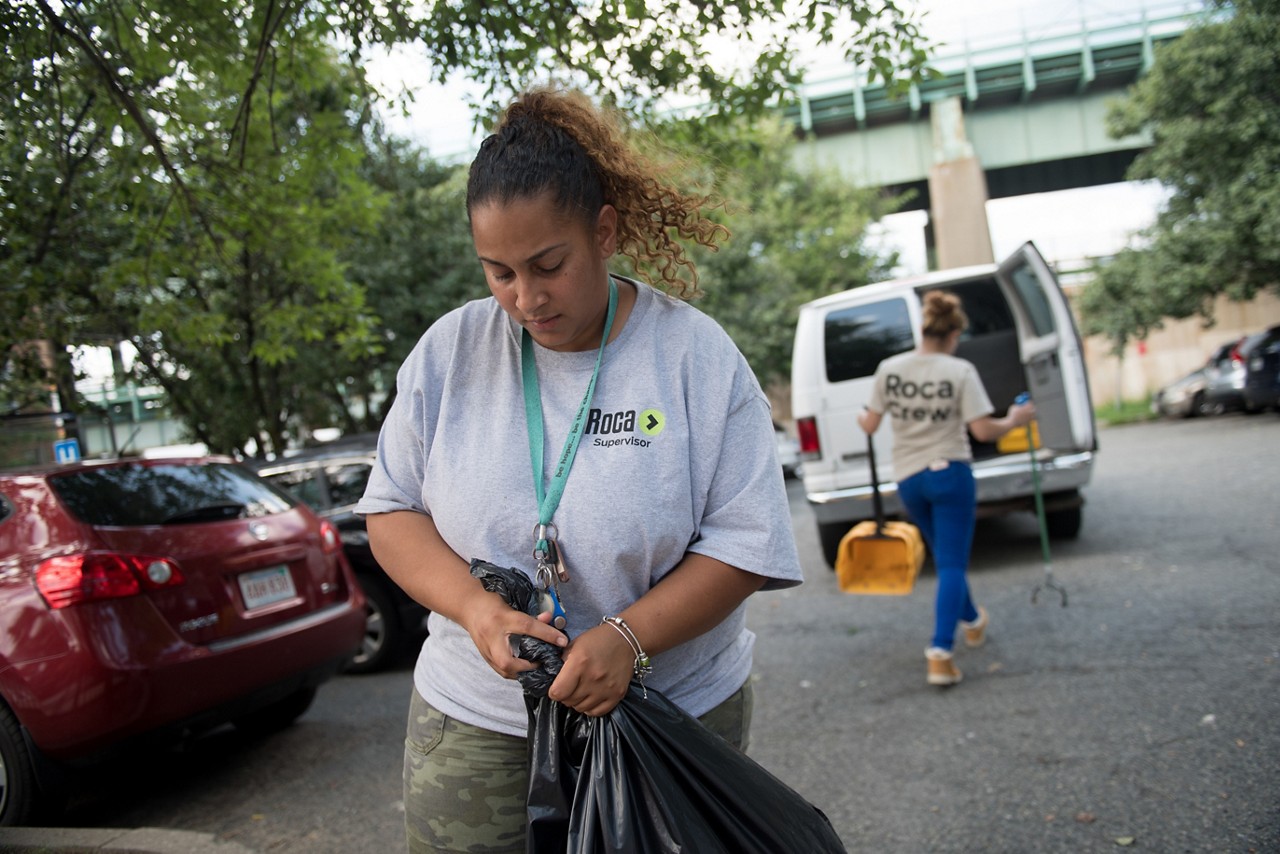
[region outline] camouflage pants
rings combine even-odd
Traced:
[[[447,717],[427,703],[415,690],[411,699],[404,757],[404,788],[406,835],[410,854],[521,854],[525,849],[525,811],[528,783],[526,738],[491,732]],[[740,749],[746,750],[753,703],[750,679],[733,696],[700,718],[703,724]]]

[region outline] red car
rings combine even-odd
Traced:
[[[265,732],[286,726],[308,709],[318,685],[335,673],[361,643],[365,626],[364,602],[334,526],[227,457],[75,463],[0,475],[0,825],[26,824],[60,802],[59,780],[67,765],[110,760],[114,749],[143,734],[196,732],[228,722],[248,731]]]

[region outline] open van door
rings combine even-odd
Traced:
[[[999,265],[997,279],[1013,310],[1021,357],[1030,393],[1038,411],[1037,424],[1042,445],[1057,450],[1092,450],[1096,448],[1094,419],[1082,345],[1069,305],[1054,274],[1032,242],[1027,242]]]

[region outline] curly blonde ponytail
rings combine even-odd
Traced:
[[[686,300],[698,294],[696,269],[678,239],[686,239],[712,249],[729,231],[705,216],[704,209],[717,206],[711,197],[685,193],[663,178],[661,169],[632,146],[622,123],[615,113],[597,107],[580,91],[541,87],[529,90],[509,105],[493,134],[484,140],[470,168],[467,193],[467,211],[489,202],[507,203],[550,192],[557,209],[591,224],[604,204],[612,205],[618,212],[618,252],[634,260],[641,277],[675,296]],[[656,270],[657,282],[647,271]]]

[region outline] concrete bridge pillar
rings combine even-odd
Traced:
[[[928,184],[930,197],[931,255],[936,258],[937,270],[994,262],[994,256],[985,207],[988,197],[985,174],[966,135],[960,97],[951,97],[931,104],[931,120],[933,143],[933,162],[929,169]]]

